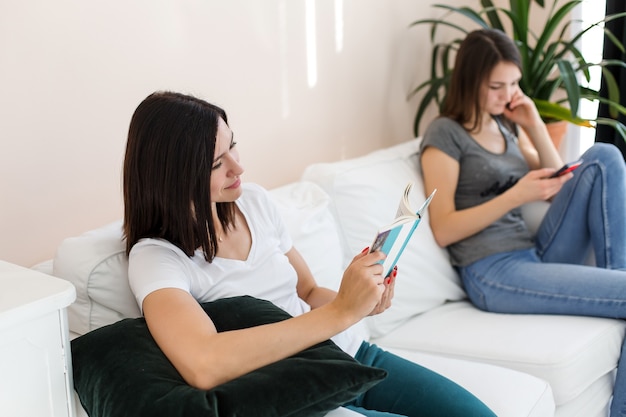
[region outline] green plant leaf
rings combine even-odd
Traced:
[[[603,97],[599,97],[597,95],[594,100],[596,100],[616,110],[618,114],[617,115],[616,120],[619,116],[619,114],[624,115],[626,116],[626,107],[608,99]],[[584,95],[583,96],[583,98],[587,98]]]
[[[482,5],[490,25],[490,27],[504,31],[504,27],[493,4],[490,0],[481,0],[481,5]]]
[[[596,121],[597,124],[607,125],[613,127],[620,135],[626,142],[626,126],[620,122],[616,120],[608,118],[597,118]]]
[[[504,13],[508,14],[513,24],[513,39],[518,40],[523,44],[528,44],[528,36],[530,5],[530,0],[510,0],[510,10],[501,9]]]
[[[409,25],[409,27],[415,26],[421,24],[433,24],[433,29],[431,32],[431,41],[435,42],[434,41],[434,28],[439,25],[450,27],[456,29],[465,34],[469,34],[470,30],[456,24],[448,22],[442,22],[435,19],[423,19],[414,22]]]
[[[561,25],[566,17],[568,17],[573,8],[580,3],[580,0],[574,0],[568,2],[561,7],[552,15],[548,17],[543,29],[536,42],[534,50],[538,51],[544,51],[557,28]],[[533,55],[532,60],[530,64],[531,70],[538,65],[538,60],[542,58],[539,53]]]
[[[533,98],[538,111],[544,120],[565,120],[576,125],[588,127],[593,127],[593,125],[589,119],[586,119],[573,115],[570,109],[559,105],[555,103]]]
[[[580,100],[580,89],[576,75],[572,65],[569,61],[563,60],[559,60],[557,63],[561,76],[565,90],[567,91],[567,95],[572,115],[578,115],[578,108]]]
[[[482,28],[490,28],[489,24],[475,11],[467,7],[455,7],[443,4],[434,4],[433,7],[447,10],[451,14],[456,13],[468,18]],[[442,19],[423,19],[416,21],[409,25],[410,27],[418,24],[429,23],[434,24],[431,34],[431,40],[435,34],[435,29],[437,25],[443,25],[456,28],[462,32],[467,33],[474,29],[467,29]]]
[[[620,103],[620,93],[619,86],[612,73],[607,69],[603,67],[602,70],[606,88],[607,90],[609,113],[612,118],[617,119],[619,110],[613,103]]]
[[[626,53],[626,50],[623,44],[611,31],[607,29],[605,24],[613,20],[620,19],[626,17],[626,12],[622,12],[604,16],[606,17],[593,25],[594,26],[600,26],[604,29],[604,34],[622,53]]]
[[[428,85],[429,87],[426,92],[418,108],[418,110],[414,120],[414,124],[413,129],[415,137],[419,136],[419,124],[423,115],[431,102],[442,102],[445,100],[445,96],[439,100],[438,97],[439,93],[443,86],[447,85],[449,81],[449,76],[448,76],[432,80]]]

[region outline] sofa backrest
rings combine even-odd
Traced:
[[[337,162],[312,164],[304,172],[300,179],[318,184],[330,197],[330,208],[337,222],[344,253],[343,266],[347,265],[354,255],[372,242],[378,228],[393,221],[406,184],[410,181],[414,183],[411,193],[411,205],[417,209],[425,199],[418,157],[420,139],[415,139],[393,146],[372,152],[364,156]],[[437,245],[432,234],[426,213],[398,262],[398,274],[392,307],[383,314],[368,318],[368,322],[372,336],[382,336],[412,317],[442,304],[447,301],[465,298],[458,276],[449,261],[448,252]]]

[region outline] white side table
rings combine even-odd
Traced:
[[[67,281],[0,260],[0,416],[15,417],[71,417],[75,416],[70,347],[68,332],[66,309],[76,298],[75,287]]]

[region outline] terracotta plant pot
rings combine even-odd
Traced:
[[[545,123],[549,134],[557,150],[559,149],[561,143],[567,132],[569,122],[565,121],[557,121],[555,122]]]

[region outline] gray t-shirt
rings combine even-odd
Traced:
[[[492,153],[481,146],[456,122],[448,118],[440,117],[432,122],[426,131],[420,149],[432,146],[442,151],[460,163],[460,168],[455,200],[456,209],[460,210],[478,205],[490,200],[508,189],[530,170],[519,148],[517,136],[503,124],[499,118],[495,118],[506,141],[506,151],[501,154]],[[496,253],[528,248],[534,245],[532,235],[521,216],[521,210],[517,207],[483,230],[469,237],[448,246],[453,265],[460,266],[468,265],[486,256]]]

